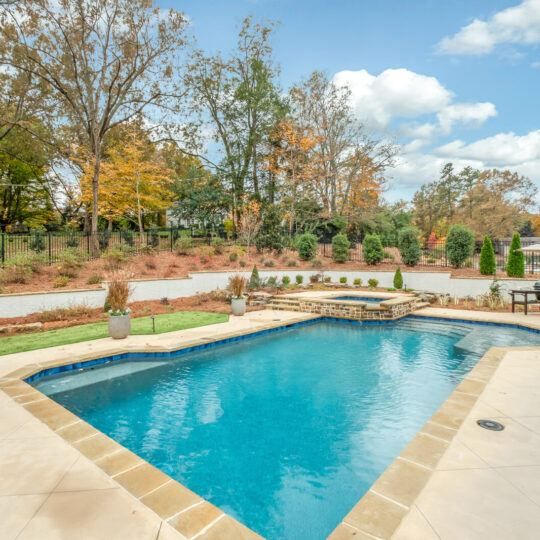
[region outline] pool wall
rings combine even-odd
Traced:
[[[237,532],[237,537],[247,539],[260,537],[194,493],[73,414],[25,382],[39,375],[82,368],[94,362],[113,361],[135,355],[146,356],[154,354],[164,356],[179,353],[159,347],[148,346],[135,351],[124,348],[109,350],[106,358],[96,358],[96,353],[79,356],[74,363],[73,356],[59,358],[49,363],[28,365],[13,372],[0,380],[0,389],[97,465],[125,489],[181,532],[184,525],[189,523],[189,536],[195,535],[209,528],[208,513],[212,515],[213,523],[219,519]],[[330,537],[335,540],[363,533],[381,538],[390,538],[427,482],[452,439],[496,370],[503,357],[510,348],[493,348],[488,351],[402,452],[347,515]],[[233,332],[215,339],[209,338],[196,339],[185,343],[178,349],[185,353],[263,333],[280,331],[295,325],[317,322],[322,317],[303,315],[284,324],[280,321],[271,322],[259,331],[246,330]],[[392,324],[388,321],[359,322],[350,320],[349,324]],[[202,506],[209,512],[199,512]]]

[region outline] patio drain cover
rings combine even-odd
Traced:
[[[477,424],[482,428],[494,431],[500,431],[504,430],[504,426],[496,421],[482,419],[477,421]]]

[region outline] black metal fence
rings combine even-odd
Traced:
[[[3,267],[8,260],[23,254],[41,254],[45,256],[49,263],[59,262],[59,254],[70,247],[86,253],[89,259],[97,258],[99,252],[115,247],[132,250],[134,253],[143,250],[146,246],[150,246],[156,251],[172,251],[176,240],[181,236],[189,236],[202,243],[210,243],[211,237],[201,230],[197,229],[165,228],[146,230],[142,235],[139,231],[127,230],[118,230],[114,231],[102,230],[96,234],[64,231],[58,232],[0,233],[0,262]]]
[[[447,267],[452,267],[451,263],[449,262],[445,242],[437,240],[438,241],[429,241],[421,247],[421,256],[418,264],[422,266]],[[511,240],[498,240],[493,242],[496,264],[498,270],[504,270],[506,266],[511,244]],[[524,253],[525,265],[525,273],[540,273],[540,255],[533,253]],[[383,247],[384,258],[381,264],[403,264],[398,247]],[[482,244],[481,242],[476,244],[473,255],[467,260],[464,267],[479,269],[480,255]],[[365,262],[362,251],[362,243],[357,243],[352,245],[350,252],[350,259],[361,263]],[[332,247],[330,243],[324,243],[321,250],[324,257],[332,257]],[[522,240],[522,247],[534,244],[535,241]]]

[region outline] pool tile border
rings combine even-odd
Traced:
[[[101,432],[28,384],[43,376],[92,366],[128,358],[177,356],[227,343],[323,321],[331,321],[360,325],[380,325],[395,324],[394,320],[378,320],[362,321],[303,314],[302,318],[268,323],[256,330],[248,329],[221,335],[217,338],[198,338],[183,343],[181,347],[167,347],[151,346],[111,349],[105,358],[96,358],[97,353],[66,357],[42,364],[30,364],[0,378],[0,390],[44,423],[53,431],[93,462],[111,478],[187,538],[241,538],[249,540],[261,537],[135,454]],[[441,406],[352,509],[328,538],[332,540],[374,538],[391,538],[433,473],[438,462],[508,351],[529,350],[533,347],[490,348]],[[410,315],[406,318],[435,320],[448,319],[466,323],[516,327],[539,333],[538,329],[518,323],[502,323],[420,315]]]

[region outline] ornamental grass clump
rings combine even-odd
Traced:
[[[241,298],[243,293],[246,288],[247,282],[246,278],[239,274],[233,274],[229,279],[229,288],[234,299],[235,298]]]
[[[107,303],[109,307],[109,312],[111,316],[120,316],[129,313],[127,306],[128,299],[131,293],[131,289],[127,274],[123,272],[116,272],[111,277],[108,290]]]

